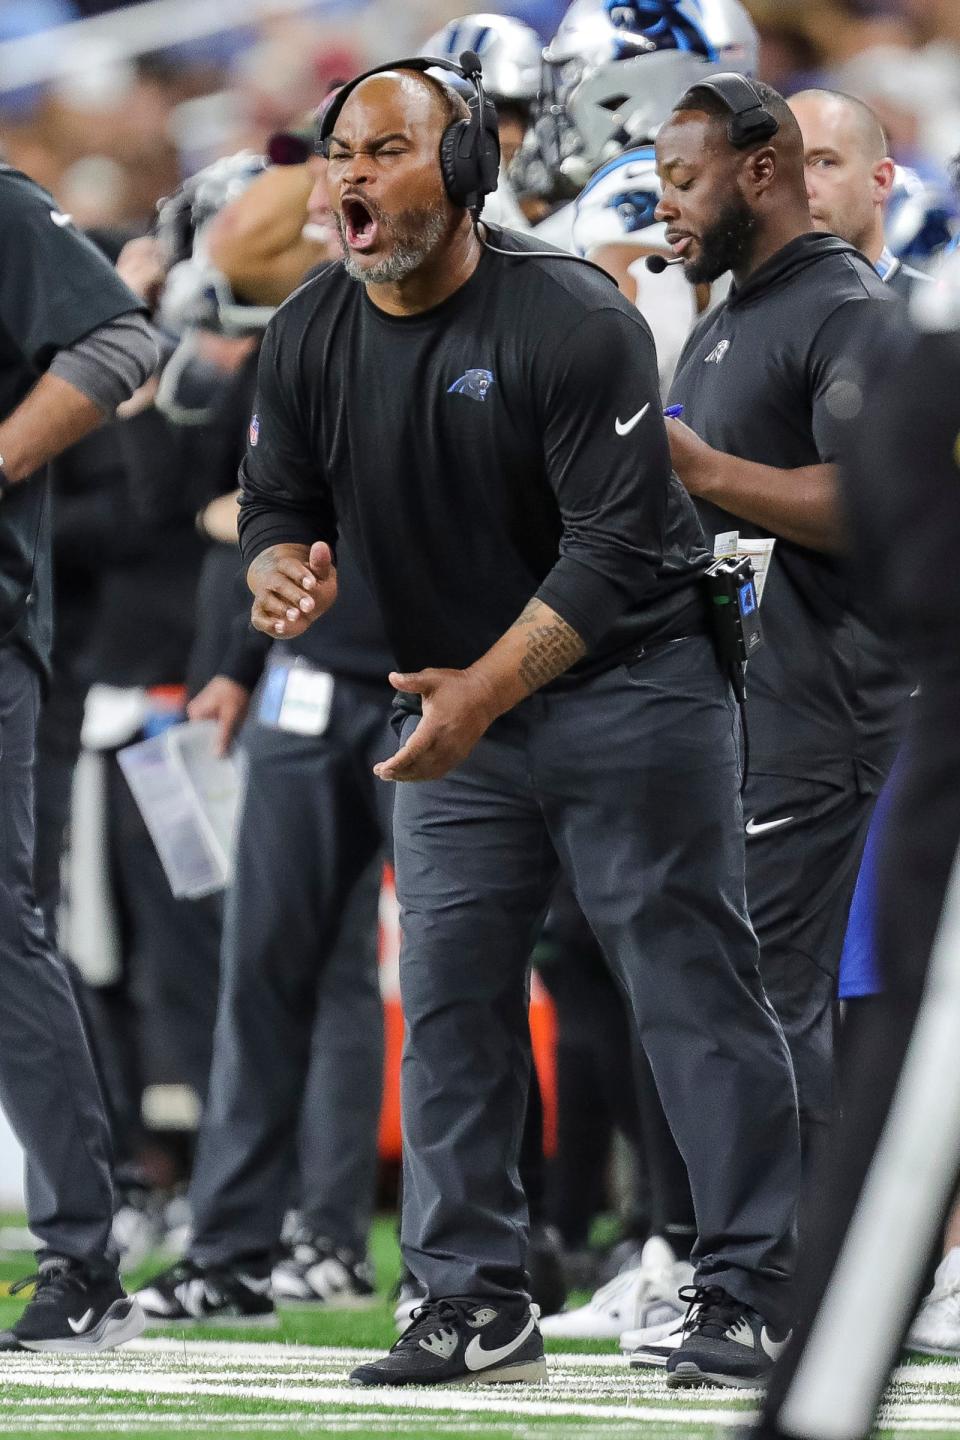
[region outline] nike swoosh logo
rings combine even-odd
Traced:
[[[625,423],[620,421],[618,416],[615,421],[615,428],[617,435],[622,437],[628,435],[636,426],[646,413],[650,406],[650,402],[647,402],[641,410]]]
[[[796,817],[791,816],[769,822],[758,823],[753,817],[748,821],[745,828],[748,835],[755,836],[771,830],[779,828],[792,822]]]
[[[256,1294],[264,1295],[269,1294],[271,1287],[271,1281],[270,1277],[262,1278],[244,1275],[241,1278],[244,1285]]]
[[[789,1332],[783,1341],[777,1342],[771,1339],[765,1326],[761,1329],[760,1341],[761,1347],[772,1361],[777,1360],[790,1342],[792,1332]]]
[[[72,1317],[68,1317],[68,1322],[73,1333],[79,1335],[83,1333],[89,1328],[94,1316],[95,1312],[93,1308],[89,1308],[80,1319],[75,1321]]]
[[[475,1336],[466,1349],[464,1355],[464,1361],[468,1370],[475,1372],[503,1361],[520,1348],[535,1328],[535,1318],[531,1316],[524,1328],[514,1339],[507,1344],[492,1350],[485,1350],[482,1345],[481,1336]]]
[[[54,210],[50,210],[50,217],[54,224],[60,228],[63,228],[72,223],[72,215]]]

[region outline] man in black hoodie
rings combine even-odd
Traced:
[[[683,351],[670,399],[683,404],[685,422],[669,421],[672,462],[696,502],[710,545],[723,532],[738,531],[741,538],[776,537],[762,608],[766,646],[749,667],[750,772],[745,792],[749,908],[761,942],[761,973],[790,1043],[797,1076],[806,1166],[817,1153],[832,1107],[832,1015],[837,969],[856,874],[873,804],[897,745],[902,695],[865,691],[864,681],[877,644],[856,616],[843,562],[836,465],[861,396],[866,334],[876,301],[890,298],[877,272],[852,246],[834,236],[813,233],[805,187],[803,142],[797,122],[781,96],[762,84],[753,88],[775,131],[743,137],[725,94],[710,85],[687,91],[656,140],[663,195],[657,212],[690,283],[712,281],[729,269],[734,279],[728,299],[700,322]]]

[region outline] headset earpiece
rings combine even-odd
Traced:
[[[451,201],[472,211],[479,210],[484,197],[496,189],[498,184],[500,152],[496,110],[481,92],[469,100],[471,119],[452,122],[445,130],[440,142],[440,165],[445,188]]]
[[[761,143],[778,132],[780,123],[766,107],[759,92],[747,77],[737,72],[727,72],[712,76],[692,87],[690,93],[702,90],[714,94],[731,114],[726,131],[730,144],[738,149]]]

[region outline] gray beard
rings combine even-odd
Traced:
[[[429,211],[422,220],[415,236],[411,235],[408,226],[403,227],[407,232],[403,238],[396,239],[390,254],[371,267],[363,267],[347,250],[345,231],[341,216],[336,217],[344,249],[343,265],[349,276],[357,282],[367,284],[385,284],[398,282],[416,271],[436,248],[444,236],[447,225],[447,217],[441,210]],[[409,217],[399,216],[400,223]]]

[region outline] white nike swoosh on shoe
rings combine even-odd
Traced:
[[[73,1333],[79,1335],[84,1333],[90,1326],[95,1314],[94,1308],[89,1308],[80,1319],[75,1321],[72,1317],[68,1317],[68,1323]]]
[[[751,818],[746,824],[745,829],[748,835],[755,836],[771,830],[779,828],[792,822],[796,817],[790,816],[768,822],[758,823],[755,818]]]
[[[271,1277],[256,1277],[243,1274],[238,1277],[243,1285],[255,1294],[266,1295],[270,1293],[272,1282]]]
[[[531,1316],[524,1328],[514,1339],[505,1345],[492,1350],[484,1350],[480,1335],[473,1337],[464,1354],[464,1361],[468,1370],[475,1372],[489,1367],[503,1361],[520,1348],[533,1331],[536,1323],[535,1318]]]
[[[642,409],[626,422],[621,422],[618,416],[615,420],[615,428],[617,435],[622,437],[628,435],[635,427],[643,417],[650,407],[650,402],[647,402]]]
[[[761,1328],[760,1342],[761,1348],[772,1361],[776,1361],[787,1347],[792,1336],[792,1331],[788,1333],[784,1340],[779,1342],[772,1340],[765,1326]]]

